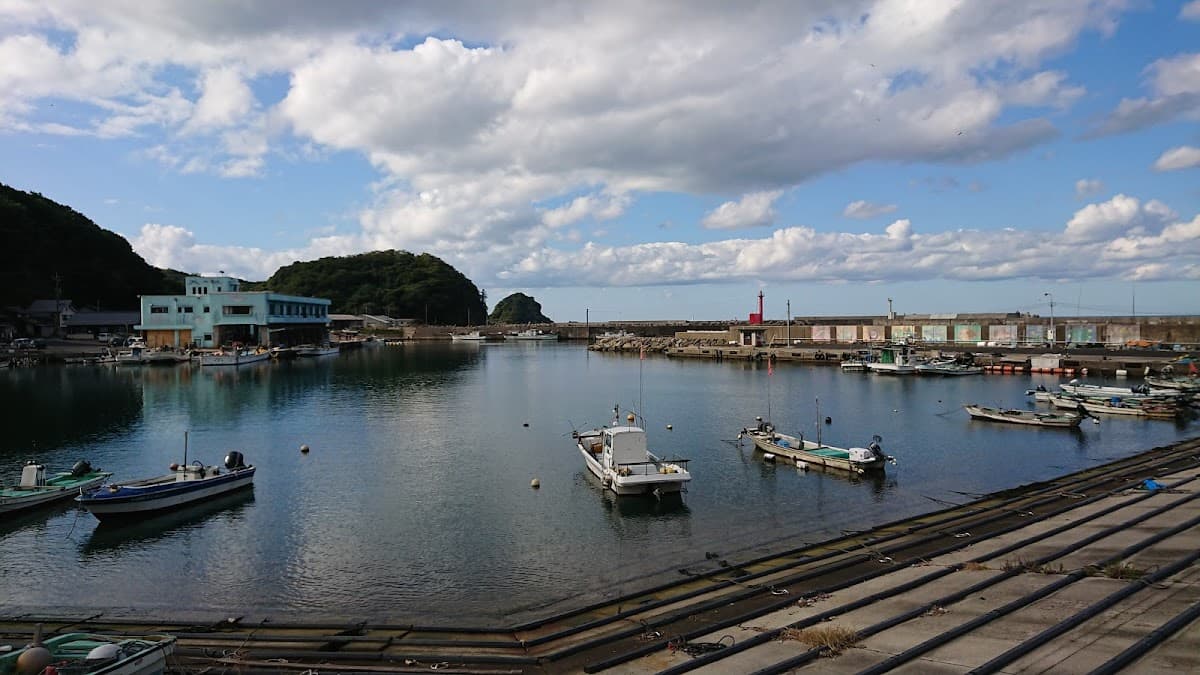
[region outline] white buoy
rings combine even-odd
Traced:
[[[301,453],[307,454],[310,450],[309,446],[306,444],[302,444],[299,449]]]
[[[540,488],[540,480],[537,478],[533,478],[530,484],[531,488],[536,489]]]
[[[1117,369],[1115,372],[1115,376],[1118,378],[1123,378],[1127,377],[1128,373],[1127,369]]]
[[[673,425],[671,424],[667,424],[666,427],[667,430],[673,430]]]

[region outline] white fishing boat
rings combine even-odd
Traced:
[[[1161,377],[1147,376],[1145,379],[1146,383],[1153,389],[1158,390],[1174,390],[1178,392],[1200,394],[1200,377],[1193,376],[1175,377]]]
[[[507,340],[544,341],[556,341],[560,338],[557,333],[548,333],[535,329],[530,329],[507,334],[503,337]]]
[[[271,356],[270,350],[254,350],[243,348],[237,348],[228,350],[224,349],[209,353],[202,354],[200,358],[200,366],[240,366],[269,360]]]
[[[17,675],[25,673],[80,675],[159,675],[165,671],[167,657],[175,651],[176,638],[169,635],[108,635],[81,633],[68,633],[43,640],[39,623],[32,644],[0,655],[0,675]]]
[[[961,363],[953,359],[944,359],[925,363],[920,363],[915,366],[917,373],[924,376],[955,377],[960,376],[983,374],[984,370],[982,367]]]
[[[573,432],[577,447],[589,472],[598,478],[603,486],[618,495],[652,495],[656,497],[680,493],[691,478],[686,459],[663,459],[648,450],[646,430],[634,424],[636,417],[630,412],[622,425],[619,415],[619,408],[614,407],[614,419],[610,426],[583,432]]]
[[[115,363],[119,365],[144,365],[149,362],[149,358],[147,354],[147,349],[143,346],[133,346],[128,349],[119,351],[115,356]]]
[[[1055,408],[1077,410],[1081,407],[1089,413],[1139,417],[1155,419],[1174,419],[1182,410],[1181,406],[1173,402],[1142,400],[1114,397],[1110,399],[1087,398],[1065,394],[1050,394],[1047,401]]]
[[[879,348],[878,355],[871,363],[867,364],[868,369],[877,374],[898,375],[911,375],[917,373],[917,366],[920,362],[915,350],[908,345],[898,344]]]
[[[295,348],[295,355],[301,357],[317,357],[335,355],[340,353],[340,346],[336,345],[327,345],[323,346],[313,345],[300,345]]]
[[[78,461],[69,472],[57,473],[47,478],[45,466],[34,461],[28,461],[22,469],[20,481],[16,486],[0,489],[0,514],[5,514],[41,506],[72,498],[87,490],[97,487],[113,474],[93,469],[87,461]]]
[[[888,462],[895,463],[895,458],[884,453],[880,445],[882,439],[876,435],[866,447],[840,448],[824,444],[819,439],[815,442],[776,431],[773,425],[756,416],[756,426],[744,428],[737,438],[749,437],[757,449],[766,454],[787,458],[800,465],[832,468],[857,474],[882,471]]]
[[[476,330],[468,333],[458,334],[451,334],[451,340],[455,342],[477,342],[486,341],[490,338]]]
[[[840,367],[843,372],[864,372],[868,370],[868,365],[871,361],[871,355],[869,350],[858,350],[854,356],[848,359],[841,361]]]
[[[969,404],[963,407],[972,418],[989,420],[1008,423],[1055,428],[1078,428],[1084,415],[1077,413],[1067,413],[1063,414],[1047,413],[1032,410],[1006,409]]]
[[[1153,390],[1148,384],[1135,387],[1116,387],[1082,383],[1077,380],[1072,380],[1067,383],[1061,384],[1060,388],[1064,393],[1092,398],[1148,398],[1152,397],[1167,398],[1178,396],[1180,392],[1169,390]]]

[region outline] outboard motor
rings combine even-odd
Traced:
[[[73,465],[71,473],[72,477],[81,477],[93,471],[93,468],[87,460],[80,460]]]
[[[868,448],[876,459],[885,460],[889,457],[882,451],[880,444],[882,439],[879,435],[872,436],[872,441],[869,443]]]
[[[226,468],[230,470],[245,468],[244,457],[241,452],[235,450],[229,452],[226,456],[224,462]]]

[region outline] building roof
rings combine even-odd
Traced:
[[[68,299],[57,300],[51,299],[40,299],[34,301],[27,307],[25,311],[32,314],[48,314],[58,312],[73,311],[72,301]]]
[[[339,314],[329,313],[328,318],[333,321],[352,321],[361,320],[365,317],[361,315],[349,314]]]

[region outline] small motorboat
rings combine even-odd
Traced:
[[[557,341],[560,336],[556,333],[548,333],[535,329],[530,329],[507,334],[503,337],[507,340],[546,341]]]
[[[327,344],[325,345],[301,345],[294,348],[296,356],[303,357],[317,357],[335,355],[339,354],[341,349],[340,345],[333,345]]]
[[[964,405],[964,408],[972,418],[1002,422],[1035,426],[1059,428],[1078,428],[1085,414],[1078,413],[1048,413],[1032,410],[996,408],[972,404]]]
[[[269,360],[271,356],[270,350],[253,350],[241,348],[237,348],[230,350],[220,350],[216,352],[201,354],[200,361],[200,366],[240,366]]]
[[[176,637],[168,635],[146,635],[140,636],[69,633],[49,638],[43,642],[39,623],[32,643],[22,648],[0,655],[0,675],[17,675],[23,673],[56,673],[75,675],[158,675],[166,670],[166,658],[175,650]]]
[[[14,487],[0,488],[0,514],[9,513],[53,503],[75,497],[85,491],[100,485],[113,474],[95,469],[86,461],[82,460],[75,464],[70,472],[65,472],[46,477],[45,466],[34,461],[27,462],[23,468],[19,485]]]
[[[137,516],[181,507],[202,501],[240,489],[252,486],[255,469],[253,465],[246,466],[242,452],[232,450],[225,458],[224,467],[206,466],[198,461],[186,465],[186,449],[184,465],[172,464],[168,475],[100,487],[79,495],[77,502],[100,520]]]
[[[577,447],[589,471],[599,479],[603,486],[618,495],[652,495],[656,497],[680,493],[691,478],[686,459],[663,459],[648,450],[646,431],[635,424],[636,418],[632,412],[627,415],[626,424],[621,424],[618,408],[614,408],[614,419],[610,426],[585,432],[573,432]]]
[[[743,428],[738,439],[748,436],[765,456],[784,457],[799,464],[837,469],[857,474],[882,471],[888,462],[895,463],[895,458],[884,453],[880,446],[881,438],[875,435],[867,448],[855,447],[844,449],[805,439],[777,432],[771,423],[757,416],[755,428]]]

